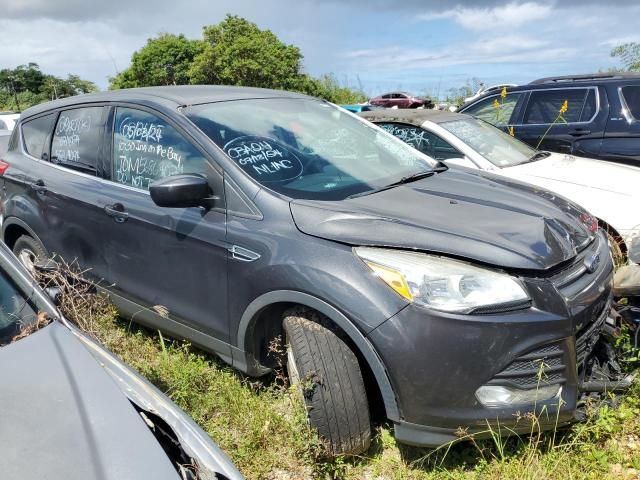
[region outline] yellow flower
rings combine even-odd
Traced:
[[[514,137],[515,135],[514,131],[514,127],[513,126],[509,126],[508,128],[508,132],[510,136]]]
[[[566,113],[568,109],[568,100],[565,100],[560,108],[559,112],[562,114]]]
[[[494,99],[493,106],[494,108],[499,109],[501,105],[500,104],[497,99]]]
[[[506,86],[502,88],[501,93],[502,94],[500,94],[503,99],[506,98],[507,94],[507,90]]]

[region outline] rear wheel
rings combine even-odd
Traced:
[[[371,441],[371,431],[368,401],[362,375],[357,358],[348,345],[331,330],[322,325],[326,319],[316,312],[295,309],[286,314],[283,323],[287,336],[287,366],[291,383],[298,388],[307,409],[309,423],[316,429],[325,443],[329,455],[355,455],[367,450]]]
[[[30,236],[26,235],[23,235],[18,238],[13,247],[13,252],[20,261],[27,269],[30,273],[35,274],[35,267],[38,262],[42,262],[46,260],[48,255],[45,248],[41,243]]]

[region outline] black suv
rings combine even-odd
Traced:
[[[2,238],[27,266],[52,253],[77,262],[100,281],[124,316],[194,342],[250,375],[266,374],[278,361],[269,347],[275,338],[286,338],[288,371],[309,408],[309,418],[334,453],[355,453],[366,449],[370,441],[370,412],[379,411],[394,424],[398,441],[435,446],[455,439],[460,426],[471,432],[486,431],[486,421],[501,423],[505,430],[530,430],[514,413],[544,411],[543,428],[573,420],[586,360],[609,313],[612,265],[606,240],[592,217],[580,207],[556,195],[488,173],[446,167],[371,124],[328,103],[293,93],[247,88],[189,86],[135,89],[78,96],[31,108],[23,114],[0,165]]]
[[[459,111],[480,118],[505,130],[510,129],[516,137],[536,148],[640,166],[640,74],[625,74],[621,73],[542,78],[525,85],[508,88],[506,98],[502,98],[500,92],[494,92],[462,106]],[[553,125],[565,100],[568,108],[563,115],[566,123],[559,121]],[[496,99],[501,106],[496,108]]]

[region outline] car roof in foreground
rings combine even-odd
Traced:
[[[405,123],[420,126],[426,121],[429,121],[437,123],[471,118],[467,115],[446,111],[424,109],[384,109],[360,113],[360,117],[372,122],[394,122]]]
[[[276,90],[246,87],[202,85],[187,85],[183,86],[168,86],[133,88],[79,95],[49,102],[32,107],[23,112],[22,117],[27,118],[52,109],[80,104],[95,102],[124,101],[137,102],[154,102],[176,107],[226,101],[269,98],[312,98],[305,95],[281,90]]]

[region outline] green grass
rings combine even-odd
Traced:
[[[250,379],[224,365],[221,361],[190,346],[120,320],[115,320],[115,315],[105,315],[99,318],[95,332],[104,344],[165,392],[203,427],[228,454],[247,478],[276,480],[317,478],[328,479],[485,479],[490,480],[640,478],[640,388],[637,383],[616,409],[595,405],[590,420],[562,432],[496,441],[468,442],[437,451],[400,446],[396,443],[388,426],[377,427],[374,445],[366,455],[356,458],[341,458],[331,461],[322,460],[320,442],[305,423],[304,408],[298,402],[295,395],[273,377],[262,380]]]

